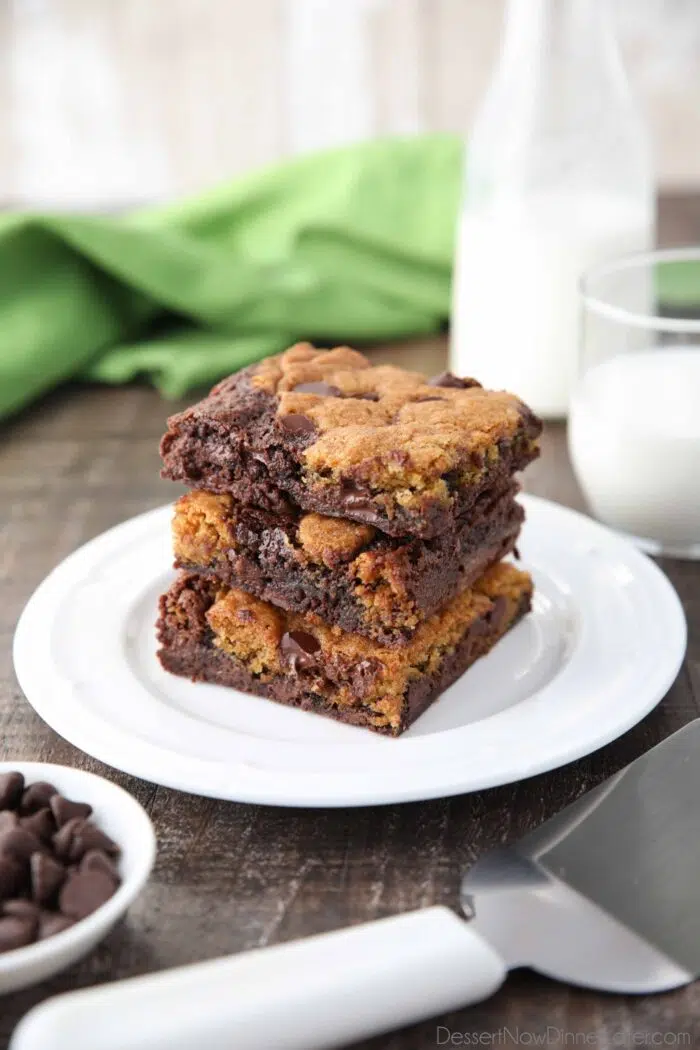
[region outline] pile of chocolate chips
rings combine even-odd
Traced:
[[[116,860],[120,852],[117,844],[88,819],[93,811],[91,805],[66,799],[49,783],[41,781],[26,785],[22,773],[13,771],[0,775],[0,952],[6,952],[60,933],[96,910],[114,894],[120,883]]]

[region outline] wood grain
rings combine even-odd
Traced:
[[[18,613],[36,585],[70,551],[115,523],[172,499],[175,487],[158,479],[157,441],[172,406],[141,385],[118,389],[67,386],[0,430],[0,580],[0,757],[61,762],[100,772],[126,787],[146,806],[155,823],[160,848],[154,877],[124,923],[84,963],[48,983],[0,1001],[0,1046],[4,1047],[17,1021],[32,1005],[57,992],[302,936],[434,903],[456,906],[460,876],[485,849],[513,840],[700,713],[700,565],[669,561],[663,564],[679,592],[688,617],[690,649],[680,676],[659,707],[619,741],[563,769],[514,785],[445,800],[355,810],[305,811],[220,803],[163,789],[118,773],[83,755],[45,726],[22,697],[11,668],[11,640]],[[532,974],[518,974],[487,1004],[361,1044],[363,1050],[420,1050],[437,1046],[446,1029],[463,1035],[463,1044],[504,1047],[522,1045],[615,1047],[641,1045],[692,1046],[700,1044],[700,985],[648,999],[594,994],[562,987]],[[563,428],[554,425],[546,432],[543,457],[527,476],[529,490],[580,508],[582,501],[569,467]],[[435,373],[444,367],[444,342],[424,341],[373,350],[377,360],[394,360]],[[689,210],[677,205],[662,211],[662,229],[688,227]]]

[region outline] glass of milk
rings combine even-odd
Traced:
[[[700,248],[641,253],[598,266],[585,275],[581,284],[582,311],[579,379],[573,391],[569,420],[569,447],[574,469],[593,513],[603,522],[630,537],[649,553],[700,560]]]

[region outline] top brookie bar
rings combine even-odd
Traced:
[[[512,394],[483,390],[476,381],[445,375],[432,379],[392,366],[372,366],[363,355],[344,346],[326,352],[301,344],[223,380],[204,400],[172,418],[161,445],[163,476],[209,492],[232,495],[241,502],[280,513],[289,511],[289,498],[304,510],[372,524],[389,535],[432,538],[452,528],[486,490],[502,488],[509,477],[537,457],[541,422]]]

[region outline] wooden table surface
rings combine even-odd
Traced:
[[[12,672],[11,641],[17,617],[36,584],[69,552],[114,523],[173,499],[176,487],[158,479],[157,441],[172,406],[149,389],[135,386],[122,389],[66,387],[6,425],[0,433],[2,503],[0,635],[0,758],[61,762],[96,771],[122,784],[145,805],[155,824],[160,848],[155,873],[127,918],[85,962],[42,986],[0,1000],[0,1046],[4,1048],[16,1023],[29,1008],[53,993],[324,931],[435,903],[456,907],[460,876],[483,851],[516,838],[700,713],[700,564],[665,561],[662,565],[679,591],[689,621],[689,653],[677,681],[657,710],[617,742],[576,763],[518,784],[451,799],[385,807],[323,811],[288,810],[217,802],[175,792],[121,774],[83,755],[45,726],[25,701]],[[700,984],[659,997],[637,998],[596,994],[567,988],[525,972],[511,976],[497,996],[483,1005],[362,1043],[362,1050],[426,1050],[445,1042],[445,1027],[471,1046],[691,1046],[700,1044]],[[553,426],[546,432],[542,459],[528,471],[527,490],[578,508],[583,505],[568,462],[563,427]],[[434,341],[376,349],[373,356],[435,373],[444,367],[445,344]],[[688,240],[688,224],[700,229],[697,204],[662,212],[667,241]]]

